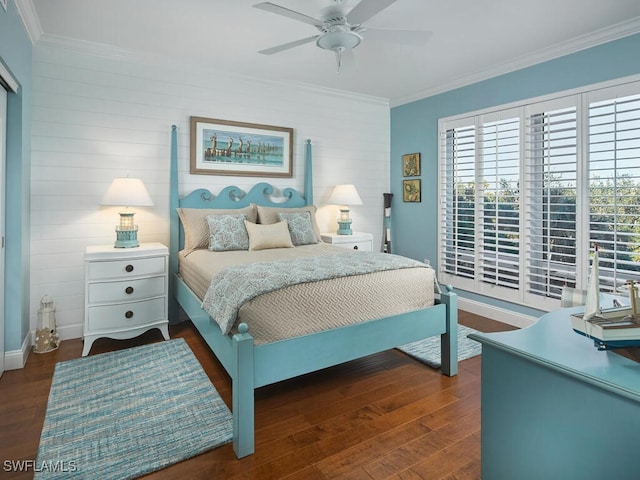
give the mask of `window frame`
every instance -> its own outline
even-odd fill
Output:
[[[529,188],[530,176],[526,170],[529,156],[526,145],[529,123],[533,114],[570,107],[576,110],[576,163],[575,278],[576,288],[586,288],[590,268],[589,199],[589,106],[594,102],[640,94],[640,75],[633,76],[562,92],[444,118],[438,119],[438,220],[437,253],[439,278],[441,282],[450,284],[456,288],[517,304],[532,305],[541,310],[552,310],[560,307],[559,299],[529,292],[526,276],[530,268],[527,252],[529,244],[527,226],[529,214],[525,188]],[[447,173],[452,167],[445,157],[447,130],[459,128],[475,128],[475,178],[477,183],[480,176],[478,172],[482,147],[480,134],[483,125],[489,122],[507,118],[516,112],[520,120],[520,153],[519,164],[520,200],[519,211],[520,253],[519,286],[517,290],[483,282],[479,264],[480,255],[476,232],[481,232],[483,219],[478,214],[482,200],[479,188],[475,188],[474,231],[475,244],[474,255],[476,265],[474,278],[467,278],[446,272],[443,260],[446,254],[444,229],[452,226],[452,220],[448,220],[445,214],[447,200],[444,196],[451,187]]]

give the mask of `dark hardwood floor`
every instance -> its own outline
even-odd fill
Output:
[[[449,378],[396,350],[391,350],[256,390],[256,454],[240,460],[235,458],[230,444],[149,475],[147,479],[337,479],[430,479],[480,479],[480,356],[460,362],[458,376]],[[7,460],[35,460],[55,362],[81,357],[82,340],[63,341],[58,351],[40,355],[31,353],[24,369],[4,372],[0,383],[0,478],[31,479],[34,473],[10,473],[5,470]],[[189,321],[170,327],[171,338],[184,337],[228,406],[231,401],[230,379]],[[91,355],[162,340],[160,333],[155,329],[133,340],[98,339],[93,345]],[[461,310],[460,323],[484,332],[508,330],[514,328]]]

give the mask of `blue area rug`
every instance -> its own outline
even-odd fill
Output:
[[[440,336],[435,336],[398,347],[398,349],[418,360],[434,368],[441,368],[441,359]],[[480,343],[466,337],[472,333],[476,333],[476,330],[470,328],[459,324],[458,327],[458,361],[473,357],[481,354],[482,347]]]
[[[119,480],[138,477],[228,443],[232,440],[232,415],[183,338],[162,342],[58,363],[55,368],[36,464],[36,478],[46,478]]]

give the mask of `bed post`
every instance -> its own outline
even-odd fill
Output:
[[[252,336],[248,334],[248,326],[242,322],[238,327],[238,333],[234,335],[232,344],[235,369],[232,379],[232,404],[233,426],[233,449],[239,459],[254,453],[254,348]]]
[[[446,304],[446,333],[441,336],[441,367],[443,374],[450,376],[455,376],[458,371],[458,343],[457,339],[458,333],[458,318],[457,295],[453,290],[452,285],[447,285],[445,290],[441,294],[441,303]]]
[[[177,210],[179,202],[178,186],[177,147],[177,129],[176,125],[172,125],[171,130],[171,145],[170,154],[171,158],[170,171],[170,192],[169,205],[170,231],[169,244],[169,279],[168,318],[171,323],[178,323],[178,306],[176,298],[176,281],[175,277],[178,270],[179,229],[179,220]]]
[[[305,158],[304,191],[305,195],[306,205],[313,205],[313,183],[312,160],[312,152],[311,139],[307,139],[305,147]]]

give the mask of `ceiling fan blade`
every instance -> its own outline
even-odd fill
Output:
[[[432,37],[433,32],[429,31],[415,30],[401,30],[393,29],[371,28],[362,29],[362,32],[367,39],[371,39],[411,46],[412,45],[423,45]]]
[[[295,11],[269,2],[264,2],[253,5],[254,7],[260,9],[276,14],[288,17],[289,18],[300,21],[319,27],[323,26],[323,22],[319,20],[314,18]]]
[[[266,55],[270,55],[286,50],[315,41],[320,35],[313,35],[315,36],[308,37],[291,42],[290,42],[277,46],[262,50],[257,52]]]
[[[358,25],[363,23],[383,10],[395,2],[397,0],[361,0],[347,15],[348,22],[352,25]]]

